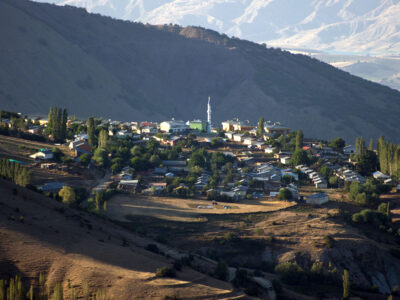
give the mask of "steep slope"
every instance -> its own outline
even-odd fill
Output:
[[[99,13],[121,19],[147,22],[151,24],[165,24],[174,23],[184,26],[194,25],[202,26],[242,38],[258,42],[262,42],[283,47],[299,47],[340,52],[364,53],[389,55],[391,53],[398,56],[400,48],[399,20],[400,4],[399,0],[338,0],[334,1],[284,0],[247,0],[241,1],[219,0],[211,0],[207,1],[197,0],[188,1],[174,0],[163,1],[139,0],[39,0],[37,1],[56,3],[62,5],[72,5],[85,8],[90,12]]]
[[[85,284],[89,285],[91,292],[104,288],[109,299],[166,299],[167,297],[185,299],[223,299],[241,295],[231,291],[231,285],[211,278],[188,267],[183,267],[176,278],[159,278],[155,276],[156,270],[161,267],[171,265],[171,259],[146,251],[142,248],[150,242],[116,226],[110,222],[95,218],[86,213],[70,209],[53,200],[27,190],[18,188],[18,196],[13,193],[14,185],[0,179],[0,190],[2,197],[0,203],[0,278],[4,280],[19,274],[27,287],[31,283],[37,284],[37,279],[40,272],[46,273],[47,285],[51,292],[57,281],[64,285],[64,294],[70,296],[70,287],[76,287],[78,295],[82,296],[82,289]],[[24,222],[19,222],[22,215]]]
[[[146,26],[142,24],[126,22],[87,13],[82,9],[41,4],[20,0],[5,0],[0,3],[0,40],[2,44],[0,60],[0,101],[2,108],[32,113],[46,113],[50,104],[66,107],[73,113],[83,117],[91,115],[127,120],[163,119],[172,117],[185,119],[205,117],[206,98],[211,95],[215,121],[236,117],[256,121],[261,115],[268,120],[281,121],[294,128],[303,128],[306,135],[329,139],[340,135],[350,141],[359,135],[376,138],[381,134],[398,141],[400,130],[396,121],[400,111],[400,93],[385,87],[361,79],[305,56],[292,54],[238,39],[230,39],[213,31],[200,28],[171,26]]]

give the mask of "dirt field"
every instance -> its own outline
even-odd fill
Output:
[[[35,161],[28,156],[43,148],[52,149],[55,145],[46,143],[31,141],[23,139],[1,135],[0,136],[0,157],[7,158],[11,158],[26,162],[31,162]],[[61,146],[55,146],[65,153],[69,153],[70,151],[68,147],[60,145]]]
[[[18,189],[18,194],[14,196],[12,190],[15,186],[10,183],[0,180],[0,192],[2,196],[0,200],[0,278],[8,278],[17,274],[21,275],[26,286],[36,281],[40,272],[45,272],[48,286],[51,291],[56,282],[63,282],[65,296],[69,294],[70,287],[76,287],[80,299],[82,299],[82,286],[87,283],[93,292],[98,288],[106,288],[108,299],[118,300],[133,299],[163,299],[167,296],[183,299],[231,299],[242,294],[233,290],[230,284],[212,278],[187,267],[178,272],[176,278],[159,278],[154,275],[158,268],[172,265],[171,259],[147,251],[143,248],[152,241],[137,236],[109,222],[93,217],[86,213],[68,208],[55,201],[25,189]]]
[[[280,210],[294,205],[294,202],[259,200],[247,200],[236,203],[227,203],[219,202],[213,206],[212,201],[163,197],[117,195],[108,201],[107,212],[111,218],[122,221],[127,221],[126,216],[133,215],[150,216],[169,221],[196,222],[207,221],[206,214],[236,214],[245,213],[270,212]]]

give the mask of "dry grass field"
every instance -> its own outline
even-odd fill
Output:
[[[215,205],[210,201],[204,200],[163,197],[141,196],[135,195],[131,196],[127,195],[117,195],[108,201],[107,212],[108,216],[114,219],[122,221],[127,221],[126,216],[130,215],[133,216],[149,216],[164,220],[172,221],[191,222],[198,222],[207,221],[207,215],[212,214],[224,215],[227,214],[242,214],[247,213],[270,212],[280,210],[295,205],[294,202],[279,201],[262,199],[263,200],[246,200],[235,203],[227,203],[219,202]]]
[[[57,282],[62,282],[67,296],[71,287],[76,287],[81,298],[82,286],[87,283],[93,292],[98,288],[105,288],[109,299],[164,299],[168,296],[183,299],[225,299],[239,297],[243,294],[234,291],[229,283],[216,280],[185,266],[177,274],[177,278],[160,278],[155,276],[156,270],[164,266],[171,266],[172,260],[160,255],[146,251],[144,247],[153,241],[138,236],[107,221],[91,216],[86,213],[68,208],[55,201],[19,187],[16,196],[13,192],[14,185],[0,180],[0,255],[0,279],[17,274],[22,276],[26,285],[36,280],[40,272],[45,272],[47,279],[47,285],[51,290]]]

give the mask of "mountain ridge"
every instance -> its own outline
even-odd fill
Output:
[[[398,29],[400,22],[398,16],[400,12],[400,2],[396,0],[367,1],[363,0],[310,1],[274,0],[247,0],[239,2],[225,0],[193,1],[169,0],[165,2],[136,0],[123,1],[107,0],[35,0],[42,2],[50,2],[61,5],[71,5],[85,8],[90,12],[99,13],[121,19],[153,24],[167,24],[171,23],[183,26],[202,26],[237,37],[284,48],[297,47],[345,53],[360,54],[383,55],[398,54],[400,49],[400,33]]]
[[[153,26],[117,20],[88,13],[83,9],[42,4],[21,0],[13,1],[5,0],[0,5],[0,40],[6,41],[0,61],[0,102],[3,109],[17,110],[26,113],[46,113],[51,105],[61,106],[81,117],[94,116],[124,120],[150,120],[161,121],[173,117],[182,119],[205,118],[207,97],[212,96],[213,118],[216,122],[236,117],[256,122],[262,115],[266,120],[279,121],[295,129],[302,128],[306,135],[327,139],[341,136],[350,142],[357,136],[362,135],[367,138],[384,135],[397,142],[400,131],[396,123],[400,108],[400,92],[356,77],[307,56],[293,54],[235,38],[199,27]]]

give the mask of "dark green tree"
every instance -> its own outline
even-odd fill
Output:
[[[262,137],[264,134],[264,118],[262,117],[260,117],[257,127],[257,135],[258,137]]]
[[[95,128],[95,122],[93,117],[90,117],[87,122],[87,128],[88,142],[92,147],[96,146]]]
[[[303,145],[303,141],[304,137],[302,130],[298,130],[296,134],[296,149],[302,149]]]

